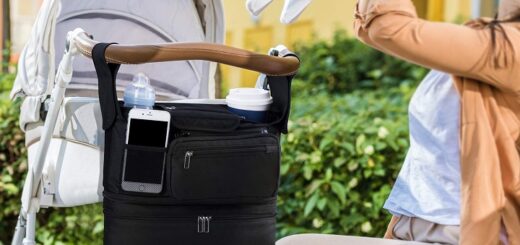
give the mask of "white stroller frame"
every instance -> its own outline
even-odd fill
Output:
[[[36,214],[40,208],[39,191],[43,190],[39,187],[43,169],[52,135],[57,121],[61,105],[65,96],[66,87],[72,79],[72,65],[74,57],[79,53],[77,47],[75,38],[83,30],[77,30],[68,36],[68,48],[59,66],[49,106],[49,112],[45,121],[39,146],[36,155],[36,162],[30,166],[26,179],[22,196],[22,203],[28,204],[22,207],[13,239],[12,244],[23,244],[28,245],[35,244]]]
[[[72,66],[74,58],[81,54],[90,57],[92,48],[96,43],[86,32],[78,28],[67,35],[67,49],[59,65],[53,90],[50,98],[50,102],[39,145],[36,153],[35,162],[30,165],[22,196],[22,207],[12,244],[17,244],[31,245],[35,243],[36,215],[40,207],[41,202],[40,198],[46,191],[46,183],[41,183],[42,173],[53,133],[64,101],[66,88],[72,79],[73,70]],[[146,45],[135,46],[127,45],[113,45],[108,48],[106,56],[109,62],[124,64],[132,64],[193,59],[213,61],[252,70],[271,75],[289,75],[295,73],[299,66],[299,60],[292,56],[284,57],[289,51],[282,46],[278,46],[276,54],[279,57],[255,54],[245,51],[216,44],[202,43],[174,43],[172,44]],[[125,56],[124,54],[134,52],[143,54],[143,50],[151,55],[137,58]],[[214,100],[204,100],[203,103],[220,103]],[[164,55],[160,55],[161,51]]]

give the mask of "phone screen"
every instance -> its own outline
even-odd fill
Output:
[[[164,158],[164,154],[146,154],[146,152],[132,151],[127,151],[124,179],[125,181],[145,183],[161,184],[162,178]],[[128,144],[140,146],[159,147],[165,147],[166,142],[168,122],[164,121],[160,121],[137,119],[130,119]]]

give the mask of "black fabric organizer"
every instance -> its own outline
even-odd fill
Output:
[[[276,205],[279,180],[280,156],[280,133],[287,133],[287,125],[290,109],[290,91],[292,76],[276,77],[271,76],[267,78],[273,101],[268,118],[268,123],[262,124],[249,122],[228,111],[225,105],[162,103],[156,104],[154,109],[169,111],[172,119],[170,129],[169,143],[167,148],[147,149],[125,145],[127,124],[128,108],[123,107],[122,102],[118,101],[115,86],[117,72],[120,65],[107,63],[105,57],[105,50],[110,44],[102,43],[95,46],[92,54],[99,81],[99,96],[105,133],[104,166],[104,183],[105,244],[163,244],[196,245],[202,244],[231,245],[274,245],[276,230]],[[127,192],[121,189],[124,149],[150,160],[150,154],[166,154],[165,174],[161,193],[157,194]],[[188,163],[186,157],[189,152],[193,152]]]

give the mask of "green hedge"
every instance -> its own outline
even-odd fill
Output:
[[[332,41],[320,41],[307,46],[300,46],[297,51],[301,58],[301,68],[298,74],[298,78],[310,84],[308,88],[311,92],[327,91],[331,93],[345,93],[360,89],[372,90],[375,89],[385,89],[398,86],[403,83],[414,84],[424,76],[425,70],[406,62],[401,61],[393,57],[384,54],[363,44],[357,40],[350,38],[344,31],[338,31],[334,36]]]
[[[14,219],[19,210],[19,199],[23,184],[23,179],[27,170],[26,150],[23,146],[24,136],[18,125],[19,103],[11,104],[8,97],[8,91],[12,83],[13,75],[5,75],[0,77],[0,170],[1,174],[0,181],[0,242],[6,242],[12,231]]]
[[[283,142],[282,178],[279,200],[278,236],[282,237],[291,234],[309,232],[344,234],[367,236],[383,236],[390,217],[382,208],[400,168],[408,148],[408,132],[407,107],[416,85],[426,74],[427,70],[384,54],[348,37],[344,32],[338,30],[332,41],[319,41],[311,45],[298,47],[298,52],[302,61],[301,67],[293,87],[293,105],[290,126],[290,132]]]
[[[24,134],[20,129],[18,124],[20,101],[11,102],[8,96],[14,76],[13,74],[1,74],[0,79],[0,190],[0,245],[5,244],[10,244],[20,207],[20,198],[25,177],[28,167],[26,153],[26,149],[24,146]],[[91,205],[73,208],[53,209],[42,209],[38,216],[38,221],[39,225],[37,235],[38,242],[44,244],[102,244],[103,218],[101,204]]]
[[[388,195],[408,148],[407,103],[412,93],[412,88],[408,85],[402,85],[397,88],[373,91],[356,91],[347,95],[333,95],[322,93],[307,97],[296,97],[293,106],[293,112],[290,123],[290,132],[283,142],[282,181],[279,197],[279,236],[305,232],[311,232],[374,236],[382,236],[390,216],[381,208]],[[295,87],[296,93],[299,86],[298,82]]]

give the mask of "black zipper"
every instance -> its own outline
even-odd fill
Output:
[[[270,137],[276,140],[278,140],[275,134],[271,134],[267,128],[261,128],[263,129],[247,130],[243,130],[238,133],[231,134],[227,134],[223,135],[224,134],[218,133],[212,135],[205,133],[196,132],[195,134],[191,134],[191,132],[186,132],[186,136],[181,137],[177,137],[169,144],[167,153],[170,157],[174,152],[174,150],[178,148],[176,145],[203,141],[219,141],[236,140],[252,138],[261,137]],[[190,147],[182,147],[186,149]],[[209,146],[204,148],[211,148]]]
[[[193,149],[186,150],[184,156],[184,169],[189,169],[191,165],[191,161],[193,157],[200,157],[219,156],[223,154],[236,153],[244,153],[263,152],[267,154],[272,153],[278,152],[278,146],[266,145],[260,146],[251,146],[246,148],[242,148],[230,149],[229,146],[225,147],[220,146],[210,147],[205,147]]]
[[[238,135],[248,131],[257,131],[259,126],[261,130],[265,130],[267,133],[278,134],[276,131],[270,128],[272,124],[267,123],[261,124],[256,123],[252,125],[241,125],[238,129],[231,132],[226,131],[224,132],[207,131],[201,130],[186,130],[177,128],[173,125],[174,138],[196,136],[203,135],[201,136],[220,135]],[[222,114],[240,120],[241,123],[246,121],[245,117],[240,115],[234,114],[228,111],[192,107],[179,107],[179,105],[159,105],[161,104],[155,106],[163,110],[171,112],[174,111],[198,111],[209,112],[217,114]],[[181,105],[186,105],[185,103]]]
[[[112,218],[134,221],[150,221],[156,223],[183,223],[181,224],[196,222],[197,224],[196,232],[199,234],[208,234],[212,232],[211,224],[214,223],[241,222],[259,222],[270,219],[274,219],[276,215],[270,214],[268,215],[258,215],[236,216],[214,216],[202,215],[198,216],[168,217],[144,217],[124,216],[114,217]]]
[[[251,216],[233,217],[227,216],[219,218],[218,217],[216,218],[212,216],[198,216],[197,219],[197,233],[210,233],[211,231],[211,223],[213,222],[219,224],[217,223],[222,223],[242,221],[252,221],[257,222],[275,218],[276,215],[266,215],[262,216],[258,215],[259,216]]]
[[[274,214],[263,214],[261,215],[248,215],[226,216],[210,216],[206,215],[192,216],[166,217],[162,216],[160,217],[156,216],[150,217],[151,216],[146,217],[140,216],[112,216],[113,217],[118,219],[135,220],[147,221],[166,222],[184,222],[197,221],[197,217],[211,217],[211,220],[215,222],[241,221],[256,220],[261,220],[273,218],[277,216]],[[112,215],[109,213],[107,213],[108,217]]]
[[[237,119],[241,121],[245,120],[245,116],[241,116],[233,113],[226,110],[219,110],[193,107],[189,107],[185,108],[181,107],[178,107],[174,105],[156,105],[156,107],[169,112],[178,111],[196,111],[207,112],[217,114],[221,114],[227,116],[227,117]]]
[[[228,111],[224,109],[220,110],[215,109],[205,108],[196,107],[195,105],[201,105],[199,104],[188,104],[174,104],[168,105],[160,104],[156,104],[155,106],[163,110],[170,111],[170,112],[177,111],[197,111],[208,112],[218,114],[222,114],[227,115],[231,117],[242,118],[242,117],[238,115]],[[210,105],[212,104],[208,104],[206,105]]]
[[[227,137],[238,136],[242,137],[247,138],[247,136],[255,136],[270,135],[274,135],[270,129],[266,127],[261,128],[247,129],[240,129],[233,132],[228,133],[214,132],[208,132],[194,131],[177,129],[175,135],[175,139],[180,139],[190,137],[208,137],[200,140],[210,139],[216,136],[221,137]]]

